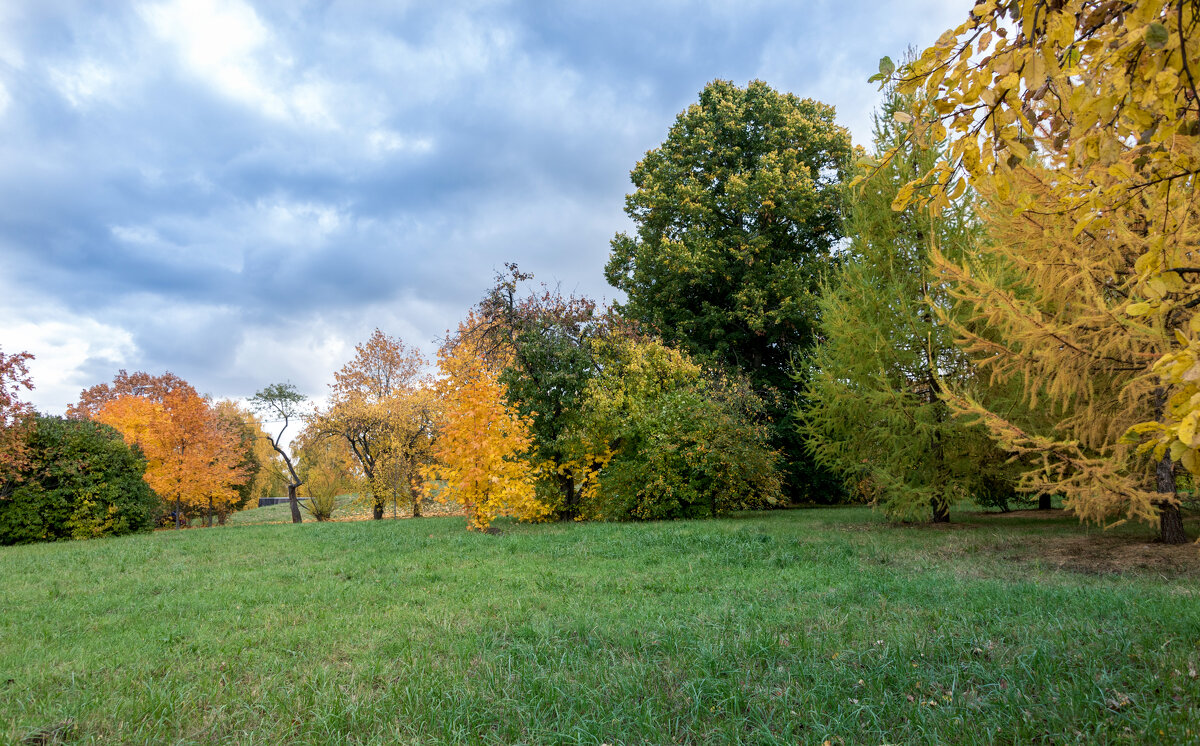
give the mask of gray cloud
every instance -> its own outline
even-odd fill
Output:
[[[110,378],[118,367],[175,372],[217,396],[245,396],[270,381],[290,379],[313,396],[376,325],[425,348],[461,318],[507,260],[569,290],[612,297],[601,275],[611,236],[629,225],[621,210],[633,163],[661,141],[673,119],[712,78],[763,79],[779,88],[834,103],[859,142],[867,142],[876,92],[866,81],[879,56],[926,43],[965,14],[967,3],[945,0],[898,2],[631,3],[487,2],[382,4],[367,2],[250,3],[245,0],[155,0],[127,5],[26,1],[0,9],[0,311],[0,348],[34,351],[35,404],[60,411],[83,387]]]

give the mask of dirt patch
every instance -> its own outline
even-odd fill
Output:
[[[1026,519],[1059,520],[1069,518],[1075,518],[1074,514],[1062,509],[1041,510],[1037,509],[1024,509],[1005,512],[994,512],[990,511],[970,513],[969,515],[977,518],[992,519]]]
[[[1058,568],[1089,574],[1120,574],[1132,572],[1174,576],[1181,575],[1200,577],[1200,547],[1196,544],[1170,545],[1134,537],[1086,535],[1076,536],[1046,537],[1027,542],[1016,558],[1023,559],[1039,559]]]

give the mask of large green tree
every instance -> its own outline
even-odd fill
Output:
[[[662,146],[649,152],[630,174],[636,190],[627,197],[626,212],[637,223],[634,235],[617,234],[606,270],[607,281],[627,294],[621,312],[654,328],[667,341],[702,359],[714,359],[744,371],[759,391],[774,390],[782,394],[769,412],[774,424],[774,442],[785,451],[793,495],[819,498],[831,485],[820,480],[789,417],[803,388],[789,376],[794,364],[815,342],[819,280],[831,265],[834,249],[843,235],[844,181],[850,167],[852,149],[848,131],[836,123],[832,106],[777,91],[759,80],[743,88],[719,79],[704,87],[698,102],[679,115]]]
[[[890,156],[857,191],[847,224],[850,240],[842,267],[822,292],[819,304],[822,342],[813,355],[802,428],[811,449],[821,463],[838,472],[861,497],[872,500],[893,516],[908,518],[932,515],[933,521],[949,521],[949,507],[956,499],[970,495],[1002,504],[1013,492],[1015,475],[1004,454],[994,447],[982,428],[952,417],[940,394],[945,380],[967,388],[978,383],[975,368],[964,352],[955,345],[955,333],[935,312],[952,313],[953,300],[930,266],[930,249],[938,246],[944,255],[961,259],[982,239],[970,192],[963,194],[938,215],[914,205],[895,212],[893,202],[914,173],[922,173],[935,163],[941,153],[912,137],[911,98],[890,92],[875,119],[874,150]]]

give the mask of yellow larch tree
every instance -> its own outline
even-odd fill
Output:
[[[1119,516],[1159,521],[1164,541],[1185,542],[1175,491],[1173,460],[1200,473],[1200,387],[1200,257],[1193,255],[1199,239],[1195,176],[1200,169],[1200,34],[1200,7],[1185,0],[985,0],[974,5],[963,24],[946,32],[910,66],[898,71],[886,57],[877,76],[930,103],[933,113],[901,115],[914,122],[913,137],[948,142],[945,157],[902,189],[893,204],[897,210],[918,199],[934,210],[946,207],[971,184],[994,208],[987,219],[998,261],[939,266],[987,328],[968,336],[968,344],[1001,376],[1020,376],[1030,401],[1040,400],[1064,414],[1054,432],[1030,433],[974,402],[959,401],[959,408],[982,416],[1002,443],[1043,460],[1041,474],[1026,483],[1064,490],[1080,516],[1106,521]]]

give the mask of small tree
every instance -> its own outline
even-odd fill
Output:
[[[458,343],[439,352],[440,379],[437,385],[443,424],[433,449],[435,463],[425,471],[429,489],[442,501],[451,500],[465,506],[469,530],[487,530],[495,516],[507,514],[530,520],[542,519],[550,513],[550,508],[536,498],[534,470],[527,457],[531,445],[530,422],[506,401],[497,370],[488,366],[481,352],[460,333]],[[460,332],[477,324],[478,319],[471,317],[460,328]]]
[[[403,497],[420,511],[410,481],[426,455],[432,426],[431,394],[425,392],[421,372],[426,362],[419,351],[377,329],[368,341],[356,346],[356,356],[335,374],[330,407],[317,418],[321,432],[338,435],[346,440],[367,480],[374,519],[382,519],[388,500],[394,504]]]
[[[307,499],[301,506],[318,522],[331,520],[336,509],[338,497],[352,491],[364,482],[354,474],[354,460],[344,440],[321,432],[315,420],[297,436],[294,446],[300,465],[300,473]]]
[[[307,397],[299,393],[292,383],[274,383],[257,392],[250,401],[253,407],[259,412],[271,418],[278,418],[283,422],[277,433],[272,436],[268,431],[264,434],[274,451],[282,458],[291,480],[287,483],[287,494],[293,523],[302,523],[302,518],[297,497],[297,489],[304,483],[298,474],[296,464],[289,453],[282,447],[283,437],[292,419],[302,418],[307,411]]]
[[[736,510],[774,505],[782,501],[782,482],[778,466],[779,454],[770,448],[770,430],[763,424],[765,406],[742,375],[705,371],[682,352],[667,347],[659,341],[614,338],[598,344],[602,372],[589,382],[582,408],[587,437],[595,441],[589,450],[602,454],[584,486],[584,514],[589,517],[620,520],[716,517]]]
[[[21,389],[32,390],[33,386],[25,363],[34,357],[26,352],[6,356],[0,349],[0,483],[16,484],[11,479],[26,467],[26,451],[27,429],[34,414],[32,407],[20,399]],[[0,500],[8,494],[0,487]]]

